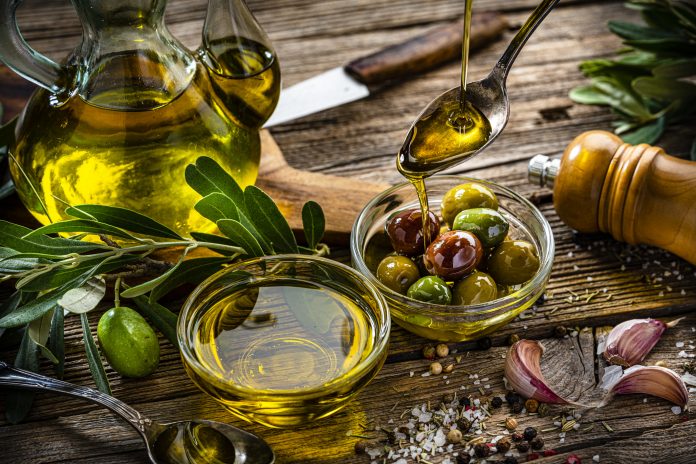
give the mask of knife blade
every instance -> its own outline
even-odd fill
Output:
[[[337,67],[282,90],[278,104],[274,112],[263,127],[269,127],[282,124],[315,113],[364,98],[380,88],[431,69],[461,56],[463,24],[459,21],[438,28],[402,43],[392,45],[369,55],[354,60],[343,66]],[[470,48],[474,50],[482,47],[498,38],[508,27],[508,23],[502,15],[496,12],[483,12],[472,17]]]

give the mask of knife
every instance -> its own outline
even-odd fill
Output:
[[[402,43],[389,46],[372,54],[356,59],[343,66],[335,68],[301,82],[281,91],[279,102],[274,112],[264,127],[271,127],[331,108],[364,98],[380,88],[431,69],[461,56],[463,32],[463,23],[458,21],[436,29]],[[472,50],[483,47],[498,38],[508,27],[508,23],[502,15],[496,12],[482,12],[472,18],[470,46]]]

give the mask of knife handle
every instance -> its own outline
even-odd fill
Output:
[[[402,43],[390,46],[367,56],[352,61],[345,66],[346,72],[360,82],[366,85],[379,85],[395,80],[399,80],[431,69],[446,62],[461,56],[463,35],[463,23],[459,21],[436,29]],[[508,28],[508,22],[502,15],[496,12],[483,12],[473,16],[471,28],[470,48],[474,50],[482,47],[496,39]]]

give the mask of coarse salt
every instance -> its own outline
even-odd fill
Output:
[[[672,405],[671,410],[675,415],[677,415],[681,414],[682,410],[683,409],[679,406],[673,406]]]

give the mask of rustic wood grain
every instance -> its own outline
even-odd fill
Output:
[[[578,339],[550,339],[556,326],[600,328],[636,316],[670,317],[692,313],[696,306],[696,276],[691,265],[657,249],[622,245],[605,236],[578,235],[560,222],[552,207],[549,191],[526,183],[525,162],[535,153],[559,154],[570,140],[584,130],[610,128],[611,115],[606,109],[575,105],[566,97],[569,89],[585,81],[576,66],[583,59],[610,56],[621,44],[606,28],[606,19],[636,19],[619,1],[563,1],[533,36],[510,74],[511,117],[505,132],[485,154],[451,171],[497,181],[539,202],[555,233],[556,257],[545,300],[491,337],[493,348],[480,351],[476,343],[451,345],[465,358],[450,377],[420,377],[429,365],[419,354],[425,340],[394,327],[388,362],[378,376],[343,413],[302,430],[277,432],[235,420],[195,388],[182,369],[178,354],[163,340],[161,367],[151,378],[137,381],[123,379],[108,369],[115,395],[156,419],[181,419],[201,416],[230,422],[260,434],[277,450],[280,463],[369,463],[369,458],[353,455],[354,439],[345,434],[362,420],[386,425],[414,405],[436,400],[464,384],[469,391],[477,391],[468,373],[490,378],[491,393],[503,394],[503,357],[510,334],[541,339],[550,347],[545,373],[575,396],[587,392],[596,380],[591,363],[592,330],[580,330]],[[271,37],[280,57],[286,86],[383,47],[402,41],[462,15],[462,0],[384,0],[358,1],[332,0],[252,0],[250,6]],[[429,100],[457,83],[459,67],[455,63],[382,91],[366,99],[272,129],[272,133],[292,168],[392,184],[401,180],[393,167],[394,156],[410,123]],[[146,463],[137,435],[114,417],[93,406],[62,397],[38,395],[35,408],[26,423],[14,426],[0,421],[2,462]],[[587,463],[598,453],[602,462],[693,462],[695,423],[693,416],[675,416],[665,401],[636,395],[621,398],[601,409],[583,412],[583,432],[571,432],[561,444],[556,432],[543,434],[548,445],[565,454],[576,453]],[[80,27],[68,2],[53,0],[27,0],[21,8],[21,25],[33,46],[58,60],[79,42]],[[198,46],[206,0],[170,0],[167,20],[172,32],[189,47]],[[695,340],[696,316],[691,315],[668,333],[645,362],[661,361],[683,373],[675,342]],[[67,381],[92,386],[84,358],[79,322],[69,319],[66,328]],[[521,24],[537,0],[476,0],[475,10],[501,9],[512,24]],[[472,80],[483,77],[504,49],[504,40],[475,53],[471,69]],[[693,129],[685,125],[669,131],[663,142],[666,151],[677,156],[689,152],[691,137],[682,137]],[[550,427],[549,418],[520,417],[521,426]],[[508,412],[502,409],[490,421],[494,433]],[[345,262],[349,259],[345,249],[334,248],[334,257]],[[566,379],[552,363],[572,366]],[[0,206],[2,216],[16,206],[3,202]],[[13,359],[14,352],[4,351],[1,359]],[[556,456],[536,462],[563,462]],[[566,346],[577,346],[577,352],[562,351]],[[603,420],[614,429],[612,434],[602,426]],[[43,372],[51,374],[50,366],[44,363]],[[18,95],[18,105],[27,95]]]

